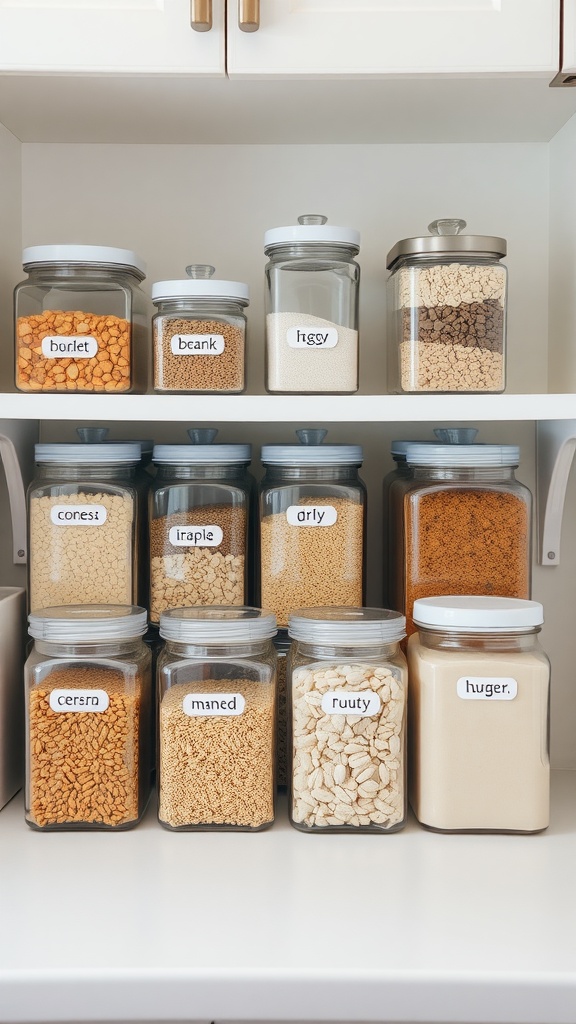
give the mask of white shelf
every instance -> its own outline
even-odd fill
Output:
[[[25,826],[20,796],[0,813],[0,1020],[7,1021],[333,1021],[525,1022],[529,1024],[572,1024],[576,1018],[576,964],[574,940],[576,895],[576,772],[553,772],[552,824],[547,832],[532,836],[436,835],[414,824],[390,836],[305,836],[290,828],[283,813],[271,830],[253,835],[234,833],[168,833],[158,825],[152,807],[140,827],[125,833],[35,833]]]
[[[0,393],[0,419],[81,421],[92,420],[170,422],[296,422],[301,421],[371,423],[385,422],[480,421],[561,420],[576,418],[576,394],[432,395],[304,395],[300,396],[266,395],[221,396],[217,395],[134,395],[118,396],[96,395],[35,395]]]

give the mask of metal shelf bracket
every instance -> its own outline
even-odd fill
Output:
[[[538,547],[538,560],[541,565],[548,566],[558,565],[560,561],[560,546],[562,522],[566,490],[570,471],[576,449],[576,419],[571,420],[538,421],[536,427],[537,504]]]

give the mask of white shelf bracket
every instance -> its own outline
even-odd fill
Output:
[[[558,565],[560,561],[560,546],[562,522],[567,483],[576,448],[576,420],[537,421],[536,450],[537,482],[537,519],[539,548],[538,553],[539,564],[545,565]]]
[[[13,564],[25,564],[27,559],[26,510],[26,499],[25,490],[18,458],[13,442],[7,436],[0,434],[0,460],[3,464],[7,485],[10,508],[12,528],[13,556]]]

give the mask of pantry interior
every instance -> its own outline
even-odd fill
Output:
[[[368,487],[368,604],[381,604],[383,551],[382,479],[391,467],[390,440],[431,438],[434,426],[475,425],[483,442],[520,444],[519,479],[537,493],[536,423],[555,419],[576,430],[576,197],[572,183],[576,152],[576,90],[550,90],[545,78],[262,82],[212,80],[40,77],[28,75],[0,79],[0,351],[0,431],[15,440],[26,480],[31,479],[33,441],[74,441],[76,425],[106,424],[113,438],[153,437],[156,442],[184,443],[190,425],[218,426],[218,441],[252,442],[257,476],[261,443],[290,441],[299,426],[328,427],[328,441],[364,445],[362,476]],[[556,774],[551,835],[485,844],[482,837],[431,837],[412,826],[399,837],[362,837],[355,852],[348,837],[294,837],[282,822],[263,837],[190,836],[185,850],[171,834],[157,838],[153,821],[123,837],[71,836],[81,857],[112,856],[116,839],[123,871],[136,861],[138,885],[148,873],[152,892],[138,900],[130,884],[125,896],[126,927],[135,944],[127,954],[114,937],[109,959],[89,940],[90,970],[65,940],[66,962],[48,953],[41,970],[23,954],[25,929],[16,917],[11,925],[12,948],[0,992],[0,1019],[215,1019],[569,1021],[576,990],[567,930],[574,891],[568,866],[576,828],[576,703],[573,684],[576,644],[572,613],[576,584],[576,472],[571,473],[567,489],[559,565],[540,566],[534,526],[533,597],[544,604],[546,621],[541,640],[552,661],[551,754]],[[221,277],[249,282],[247,392],[240,396],[41,396],[17,394],[13,386],[12,289],[22,277],[21,247],[60,240],[132,248],[148,264],[146,291],[155,280],[181,277],[188,263],[211,262]],[[508,382],[504,396],[400,396],[387,394],[385,311],[386,254],[399,238],[424,233],[431,219],[462,216],[473,233],[501,235],[508,240]],[[360,230],[360,390],[357,396],[271,396],[264,392],[263,232],[313,211]],[[349,868],[366,871],[369,897],[359,919],[370,943],[379,939],[367,909],[376,889],[379,911],[395,918],[399,943],[384,981],[378,975],[378,958],[317,950],[306,932],[323,905],[322,886],[307,904],[302,891],[316,877],[349,893],[357,890],[342,875]],[[170,900],[180,891],[166,878],[188,858],[194,891],[210,870],[225,873],[235,861],[245,872],[243,885],[211,882],[197,909],[208,952],[184,943],[186,955],[153,959],[154,935],[183,937],[185,930]],[[53,872],[66,848],[64,835],[47,851],[42,837],[27,837],[21,808],[0,811],[0,830],[16,885],[12,906],[30,910],[21,862],[32,872],[40,860]],[[24,585],[25,567],[13,564],[5,480],[0,472],[0,584]],[[276,956],[264,948],[274,898],[280,935]],[[292,988],[309,962],[308,999]],[[60,938],[74,911],[70,894],[65,892]],[[535,920],[547,934],[531,945],[524,936]],[[148,980],[131,1002],[130,986],[147,971]],[[228,985],[217,999],[210,969]],[[240,951],[242,918],[249,930],[247,949]],[[458,929],[478,931],[459,948]],[[36,995],[22,996],[27,979],[37,983]],[[235,914],[231,916],[222,898],[235,894]],[[68,1005],[51,988],[61,978]],[[190,955],[198,956],[197,973],[188,971]],[[104,995],[96,983],[105,976],[110,987]],[[380,895],[393,880],[388,906]],[[294,903],[280,900],[285,884]],[[342,925],[354,926],[350,906]]]

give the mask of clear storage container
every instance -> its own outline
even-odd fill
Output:
[[[464,444],[429,444],[413,443],[406,448],[406,457],[411,473],[393,481],[389,489],[390,567],[389,591],[391,604],[406,615],[408,636],[413,632],[412,610],[415,599],[430,596],[480,594],[526,599],[530,597],[531,549],[531,495],[529,489],[515,478],[520,456],[519,447],[511,445]]]
[[[306,429],[297,431],[300,444],[275,444],[263,446],[261,456],[266,472],[260,487],[260,601],[275,612],[280,628],[287,627],[289,613],[296,608],[324,605],[360,605],[364,604],[366,489],[358,474],[363,458],[361,445],[322,444],[327,431]]]
[[[391,273],[387,284],[388,320],[389,385],[390,391],[403,393],[436,392],[500,393],[505,390],[505,355],[507,270],[500,261],[506,254],[506,241],[498,237],[461,234],[465,220],[436,220],[429,225],[430,236],[402,239],[387,255],[387,266]]]
[[[158,470],[150,494],[150,619],[158,624],[161,613],[171,608],[206,605],[244,605],[249,598],[251,509],[256,484],[247,469],[251,459],[251,446],[243,444],[214,444],[217,429],[199,429],[188,431],[193,443],[186,445],[155,445],[152,459]]]
[[[29,632],[35,642],[25,667],[26,699],[26,820],[34,829],[124,829],[134,826],[142,816],[149,796],[151,779],[150,652],[141,639],[146,629],[146,610],[134,606],[94,605],[48,608],[29,615]]]
[[[139,600],[142,587],[139,570],[139,553],[145,521],[145,508],[137,472],[141,455],[140,445],[127,443],[39,444],[35,446],[36,476],[28,491],[29,562],[29,606],[32,611],[54,605],[92,604],[132,604]]]
[[[407,663],[399,645],[405,634],[405,617],[396,612],[382,609],[344,607],[299,609],[290,616],[289,631],[292,641],[288,664],[288,678],[290,717],[290,821],[300,831],[355,832],[390,832],[399,830],[405,822],[407,808],[405,735],[407,688]]]
[[[17,389],[27,392],[73,392],[122,393],[146,390],[150,305],[140,286],[145,277],[145,265],[132,251],[102,246],[80,245],[49,245],[28,247],[23,252],[23,266],[29,277],[15,288],[15,381]]]
[[[246,316],[244,311],[249,303],[249,285],[241,282],[211,279],[216,269],[211,266],[198,264],[187,267],[188,280],[159,281],[152,286],[152,299],[158,311],[153,318],[154,388],[158,392],[181,393],[239,393],[245,390],[245,362]]]
[[[291,643],[287,630],[281,629],[273,640],[277,656],[277,731],[276,754],[276,778],[278,787],[286,787],[288,782],[287,718],[287,683],[286,679],[287,659]]]
[[[172,609],[161,614],[160,633],[166,644],[158,659],[159,733],[159,823],[172,830],[214,829],[256,831],[271,825],[274,819],[276,703],[276,656],[272,640],[277,630],[274,616],[258,608],[225,607]]]
[[[410,800],[417,818],[424,826],[437,831],[508,832],[534,832],[546,828],[549,822],[549,664],[537,638],[543,621],[543,608],[536,602],[481,596],[417,599],[413,615],[418,629],[407,643],[410,680]]]
[[[305,215],[298,218],[298,224],[269,230],[265,235],[265,252],[269,259],[266,270],[266,387],[269,392],[302,393],[352,393],[358,390],[358,296],[360,269],[354,258],[359,251],[360,235],[355,229],[328,225],[323,215]]]

